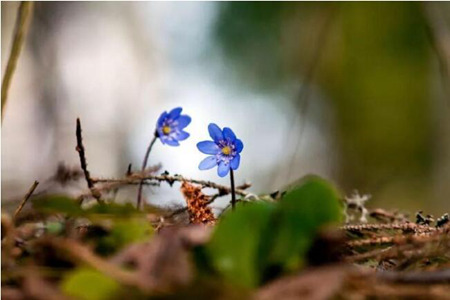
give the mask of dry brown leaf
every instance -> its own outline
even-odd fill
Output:
[[[189,215],[190,223],[195,224],[204,224],[213,225],[215,222],[215,218],[211,210],[208,206],[209,197],[202,193],[201,187],[190,183],[185,181],[181,186],[181,191],[185,198],[187,205]]]

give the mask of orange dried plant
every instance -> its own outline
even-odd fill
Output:
[[[181,186],[181,191],[184,196],[186,200],[190,223],[195,224],[205,224],[212,225],[215,223],[215,219],[211,209],[208,204],[210,197],[202,193],[202,187],[198,186],[185,181]]]

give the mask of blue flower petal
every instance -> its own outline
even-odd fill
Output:
[[[242,151],[244,146],[241,140],[240,139],[236,139],[234,143],[236,148],[236,150],[239,154]]]
[[[157,123],[157,127],[162,126],[164,121],[168,115],[168,114],[165,110],[160,116],[158,119]]]
[[[163,139],[162,137],[161,142],[162,140],[164,144],[165,141],[165,144],[172,146],[179,146],[179,145],[178,141],[172,138],[165,138]]]
[[[240,156],[238,153],[231,161],[230,165],[233,170],[234,170],[238,169],[240,162]]]
[[[208,125],[208,130],[211,137],[214,141],[218,142],[219,140],[223,140],[223,135],[221,130],[216,124],[212,123]]]
[[[233,131],[229,128],[228,127],[224,127],[223,132],[223,137],[226,139],[231,140],[229,141],[234,142],[236,140],[236,136]]]
[[[179,107],[172,109],[169,113],[169,117],[173,120],[178,118],[180,116],[182,109],[181,107]]]
[[[218,146],[218,145],[211,141],[203,141],[198,143],[197,142],[197,147],[202,153],[209,154],[217,154],[220,150],[220,148]]]
[[[164,134],[162,130],[162,127],[157,127],[156,131],[157,131],[159,138],[160,136],[160,138],[162,142],[162,138],[164,137]]]
[[[217,160],[215,156],[209,156],[200,162],[199,167],[200,170],[207,170],[212,168],[217,165]]]
[[[221,161],[218,166],[218,175],[221,177],[225,177],[228,173],[230,169],[230,165],[226,164],[222,161]]]
[[[181,132],[177,133],[175,138],[177,139],[175,140],[182,141],[186,139],[190,136],[190,134],[184,131],[179,131]]]
[[[191,121],[191,117],[187,115],[181,115],[177,120],[177,127],[180,129],[182,129],[189,125]]]

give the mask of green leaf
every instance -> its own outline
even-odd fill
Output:
[[[64,227],[63,223],[54,221],[52,222],[47,222],[45,225],[46,230],[47,232],[52,234],[57,235],[63,232],[64,231]]]
[[[259,284],[261,275],[261,266],[258,261],[258,253],[261,247],[261,243],[270,227],[269,226],[270,216],[275,206],[268,203],[262,202],[249,204],[239,203],[235,210],[228,213],[224,216],[216,227],[215,231],[211,240],[207,247],[207,251],[211,258],[213,266],[219,271],[224,278],[237,285],[244,287],[253,287]]]
[[[62,283],[62,290],[68,295],[77,299],[88,300],[98,300],[118,298],[117,296],[120,292],[121,287],[115,280],[95,270],[87,268],[79,268],[69,273]]]
[[[111,203],[100,203],[93,206],[85,210],[85,215],[93,217],[107,217],[111,216],[118,217],[128,217],[138,215],[143,215],[143,213],[135,208],[131,203],[123,204],[118,204],[113,202]]]
[[[342,220],[342,208],[338,198],[338,194],[332,185],[323,179],[315,176],[309,176],[304,179],[300,186],[294,188],[286,193],[281,199],[274,216],[274,226],[276,226],[276,235],[272,235],[272,240],[268,242],[272,245],[266,261],[270,265],[281,265],[283,269],[290,270],[295,269],[301,266],[305,255],[311,245],[314,238],[320,229],[327,225],[335,224]]]
[[[63,213],[72,216],[82,216],[90,219],[116,217],[127,218],[131,216],[144,215],[131,204],[103,203],[96,204],[87,209],[82,209],[75,199],[60,195],[52,195],[48,196],[40,197],[33,200],[33,207],[40,212],[49,214],[54,213]]]
[[[146,240],[152,236],[154,232],[153,228],[147,220],[143,219],[138,219],[134,218],[136,219],[120,220],[115,221],[110,233],[106,236],[100,239],[99,244],[97,248],[98,251],[104,254],[109,254],[120,249],[129,244]]]
[[[230,212],[226,214],[216,227],[211,240],[207,247],[207,251],[213,267],[218,272],[228,281],[242,287],[252,288],[284,271],[291,271],[299,268],[303,265],[306,254],[319,230],[325,226],[334,224],[342,220],[342,208],[336,191],[331,184],[321,178],[311,176],[306,178],[295,187],[284,195],[278,203],[258,202],[245,204],[240,202],[235,212]]]
[[[83,214],[83,211],[79,205],[75,200],[69,197],[61,195],[52,195],[46,196],[36,198],[32,200],[33,206],[36,210],[42,213],[63,213],[76,216],[79,216]]]

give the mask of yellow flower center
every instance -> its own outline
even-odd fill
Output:
[[[171,128],[168,126],[164,126],[162,129],[162,130],[165,135],[167,135],[171,132]]]
[[[228,146],[224,146],[226,147],[222,148],[222,150],[221,150],[223,154],[228,155],[231,153],[231,148]]]

